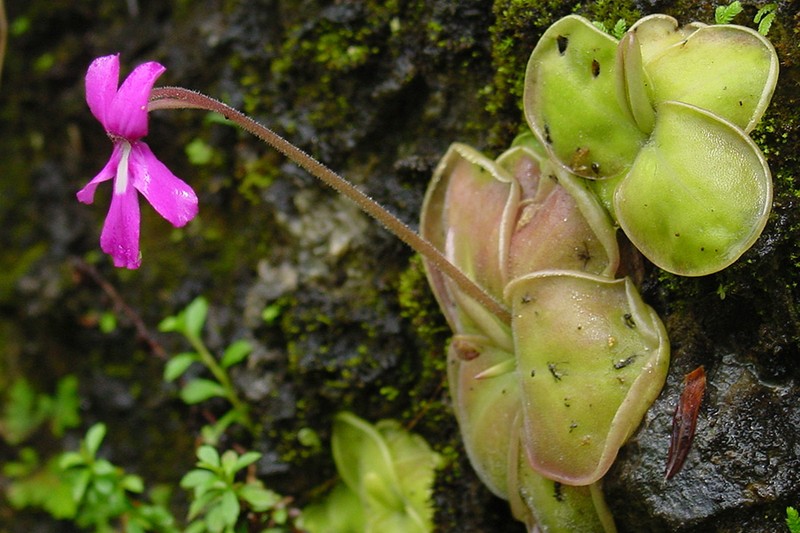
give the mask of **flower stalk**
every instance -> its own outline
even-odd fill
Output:
[[[511,323],[511,315],[508,309],[469,278],[428,241],[412,230],[407,225],[349,182],[320,162],[273,131],[235,109],[220,101],[198,92],[178,87],[163,87],[152,89],[148,110],[165,109],[200,109],[218,113],[274,148],[332,188],[347,197],[366,213],[381,223],[391,232],[416,251],[428,259],[437,269],[456,283],[462,291],[483,305],[493,314],[505,323]]]

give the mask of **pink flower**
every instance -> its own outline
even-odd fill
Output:
[[[79,201],[91,205],[98,184],[113,178],[113,192],[109,211],[104,224],[100,240],[102,250],[113,257],[115,266],[135,269],[141,265],[141,254],[139,249],[140,215],[137,191],[142,194],[161,216],[177,227],[183,226],[195,217],[198,211],[198,199],[192,188],[173,174],[155,156],[146,143],[140,140],[148,131],[148,101],[155,79],[165,71],[165,67],[155,62],[148,62],[135,68],[119,88],[119,54],[97,58],[90,65],[86,75],[86,100],[93,114],[104,127],[113,144],[112,156],[103,168],[77,195]]]

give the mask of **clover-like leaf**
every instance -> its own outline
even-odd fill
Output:
[[[420,232],[456,266],[491,295],[500,298],[504,287],[503,268],[513,222],[511,210],[519,199],[519,189],[508,174],[493,161],[471,147],[457,143],[452,145],[439,164],[426,194],[421,217]],[[457,291],[441,273],[427,265],[428,279],[452,329],[462,331],[466,328],[484,332],[500,343],[508,337],[508,326],[501,323],[481,305]]]
[[[536,161],[534,153],[522,147],[515,147],[502,154],[498,160],[499,165],[508,167],[509,171],[522,190],[522,195],[514,211],[514,224],[508,249],[508,257],[504,278],[508,282],[516,278],[540,270],[557,269],[570,269],[598,274],[611,275],[616,271],[619,259],[615,232],[608,217],[587,187],[585,182],[546,161]]]
[[[600,479],[610,467],[619,449],[640,422],[645,412],[662,388],[668,367],[669,351],[666,333],[656,313],[643,302],[629,279],[612,280],[608,278],[568,271],[549,271],[532,274],[510,283],[506,292],[513,305],[513,327],[518,377],[522,392],[524,422],[523,445],[533,468],[550,479],[573,485],[588,485]]]
[[[364,479],[368,474],[378,480],[384,487],[393,491],[391,501],[402,501],[402,497],[399,492],[399,482],[392,460],[391,453],[384,440],[374,427],[351,413],[344,412],[336,415],[334,422],[332,445],[333,456],[339,473],[345,483],[363,499],[365,495]],[[375,493],[375,487],[371,486],[371,493]]]
[[[643,63],[649,63],[655,57],[671,46],[686,40],[690,35],[699,29],[707,26],[706,24],[695,22],[680,26],[677,20],[670,16],[662,14],[654,14],[639,19],[627,32],[636,35],[640,45]]]
[[[753,244],[765,226],[772,199],[772,184],[770,172],[762,153],[749,137],[734,125],[704,110],[678,102],[664,102],[658,108],[659,118],[651,139],[642,149],[627,177],[618,186],[614,199],[614,208],[621,227],[632,242],[646,257],[665,270],[681,275],[696,276],[712,273],[728,266]]]
[[[533,132],[552,152],[560,163],[577,175],[592,178],[610,177],[627,170],[646,135],[628,117],[628,113],[620,107],[617,92],[616,40],[598,29],[587,20],[578,16],[568,16],[555,23],[542,36],[528,62],[523,99],[526,117]]]
[[[514,421],[522,407],[516,375],[514,371],[516,366],[513,353],[495,347],[487,338],[475,335],[456,335],[450,345],[448,355],[448,379],[455,412],[468,456],[478,476],[491,491],[501,498],[509,498],[508,485],[508,452],[512,437]]]
[[[717,25],[698,28],[685,39],[671,45],[644,61],[644,67],[652,83],[653,98],[656,105],[664,101],[677,101],[693,105],[715,114],[735,124],[746,132],[750,132],[760,120],[772,96],[778,77],[778,60],[774,48],[766,38],[750,28],[733,25]],[[638,28],[646,28],[648,24],[644,21]]]

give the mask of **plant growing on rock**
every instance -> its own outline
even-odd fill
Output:
[[[303,526],[312,533],[384,532],[389,533],[423,533],[432,529],[433,510],[430,505],[430,496],[434,478],[434,470],[441,465],[442,460],[421,437],[405,430],[394,420],[381,420],[374,426],[348,412],[336,414],[333,426],[332,447],[337,469],[342,480],[324,500],[303,510]]]
[[[117,93],[113,61],[102,57],[87,77],[88,102],[116,143],[110,165],[80,194],[83,201],[97,182],[116,176],[114,193],[125,197],[126,222],[138,223],[138,205],[128,181],[148,198],[147,168],[155,158],[133,158],[146,128],[146,111],[141,105],[126,111],[119,94],[149,95],[148,109],[195,108],[218,112],[271,145],[349,198],[423,255],[432,289],[453,331],[448,356],[448,374],[455,410],[469,456],[480,477],[494,493],[509,500],[514,515],[534,531],[615,531],[599,483],[663,386],[670,356],[666,332],[657,314],[643,302],[632,280],[622,275],[615,223],[621,227],[630,241],[657,266],[678,274],[698,276],[724,269],[752,245],[764,226],[771,202],[771,177],[765,159],[748,135],[765,111],[778,77],[774,48],[757,32],[737,26],[678,25],[671,17],[656,15],[639,20],[617,41],[579,16],[566,16],[547,30],[530,57],[524,99],[525,114],[536,140],[526,134],[495,161],[460,143],[453,145],[437,168],[424,202],[420,236],[335,173],[265,127],[215,99],[177,87],[150,90],[158,68],[150,63],[145,75],[130,77]],[[194,215],[178,217],[176,206],[192,204],[185,184],[167,172],[158,172],[154,207],[175,225]],[[119,266],[138,267],[138,233],[116,218],[114,235],[103,246]],[[342,470],[350,489],[396,509],[410,509],[393,489],[388,491]],[[129,112],[136,127],[122,130],[110,119]],[[361,427],[360,442],[371,433],[350,419],[349,428]]]
[[[553,160],[575,174],[597,181],[595,185],[628,238],[654,264],[675,274],[695,276],[713,273],[731,264],[755,242],[765,225],[772,198],[771,174],[762,153],[747,135],[759,121],[770,100],[778,77],[777,55],[770,42],[754,30],[740,26],[692,24],[682,27],[667,15],[653,15],[636,22],[618,42],[578,15],[560,20],[545,32],[529,60],[524,101],[526,116],[536,136],[546,145]]]

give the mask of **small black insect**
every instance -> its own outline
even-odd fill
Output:
[[[560,482],[556,481],[554,483],[554,498],[559,502],[563,502],[564,500],[564,496],[562,490],[562,485]]]
[[[595,78],[599,76],[600,72],[600,66],[599,62],[595,59],[593,59],[591,65],[592,74]]]
[[[567,37],[559,35],[556,39],[557,43],[557,47],[560,55],[564,55],[565,52],[567,48],[569,39]]]
[[[547,365],[550,372],[556,381],[561,381],[562,377],[566,374],[565,373],[559,370],[557,366],[557,363],[548,363]]]
[[[636,355],[635,354],[630,356],[625,359],[617,361],[613,364],[614,369],[619,370],[624,368],[628,366],[633,363],[636,357]]]

